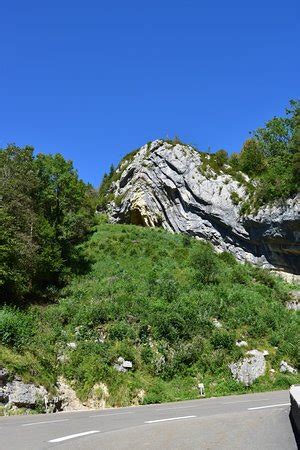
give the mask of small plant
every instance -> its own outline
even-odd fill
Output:
[[[232,191],[230,195],[230,197],[232,201],[232,202],[234,205],[238,205],[239,204],[241,200],[238,194],[234,191]]]

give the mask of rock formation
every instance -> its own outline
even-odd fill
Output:
[[[129,223],[147,226],[161,226],[169,231],[184,233],[210,241],[218,251],[228,251],[235,255],[237,259],[254,263],[266,268],[271,268],[300,275],[300,233],[299,196],[280,205],[266,206],[254,214],[242,215],[241,206],[247,198],[246,184],[250,182],[248,177],[240,172],[235,173],[226,165],[220,170],[214,169],[210,162],[211,156],[197,151],[190,146],[177,143],[178,144],[157,140],[146,145],[123,160],[116,171],[114,179],[109,189],[109,200],[106,206],[106,211],[112,223]]]
[[[250,356],[240,361],[233,363],[229,365],[233,378],[246,386],[252,385],[255,380],[259,377],[265,374],[266,369],[265,354],[257,350],[253,350],[246,353]]]

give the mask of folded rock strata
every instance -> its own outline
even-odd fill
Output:
[[[255,214],[241,215],[241,205],[247,198],[245,184],[249,181],[248,177],[240,172],[238,178],[223,171],[215,171],[204,163],[203,156],[189,145],[173,144],[158,139],[144,146],[133,156],[124,159],[118,168],[116,174],[118,179],[111,184],[110,193],[114,199],[105,207],[111,223],[128,223],[152,227],[160,226],[172,232],[183,233],[210,241],[218,251],[228,251],[235,255],[238,260],[250,262],[264,267],[300,275],[300,219],[299,196],[277,205],[263,207]],[[205,155],[206,163],[211,156]]]

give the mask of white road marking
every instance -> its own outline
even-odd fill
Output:
[[[222,402],[223,406],[225,404],[232,404],[241,403],[258,402],[267,401],[268,399],[266,398],[264,399],[248,400],[242,400],[230,402]]]
[[[183,419],[194,418],[196,418],[195,414],[190,416],[175,417],[171,418],[161,419],[146,421],[143,423],[148,423],[148,424],[160,422],[171,421]]]
[[[31,423],[25,423],[20,426],[24,426],[22,427],[30,426],[44,424],[51,423],[64,422],[70,420],[68,419],[63,419],[59,420],[56,420],[35,422]]]
[[[281,404],[276,404],[263,406],[248,408],[248,410],[256,410],[270,408],[285,406],[289,406],[291,404],[289,403],[283,403]]]
[[[103,414],[91,415],[88,417],[92,418],[103,417],[108,417],[118,415],[122,415],[133,414],[133,412],[125,412],[121,413],[111,413]]]
[[[91,430],[93,431],[89,431],[75,434],[53,439],[48,441],[50,443],[55,443],[64,441],[75,438],[92,434],[98,433],[101,431],[97,430]]]
[[[156,411],[164,411],[178,409],[195,408],[197,408],[201,405],[192,405],[188,406],[181,406],[166,408],[156,408]]]

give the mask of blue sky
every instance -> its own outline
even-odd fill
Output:
[[[299,98],[300,76],[300,0],[273,1],[265,0],[247,2],[237,1],[167,0],[63,1],[15,1],[1,3],[0,76],[0,148],[13,141],[19,145],[31,144],[38,151],[49,153],[61,152],[67,159],[72,159],[81,177],[97,186],[103,174],[126,153],[156,138],[178,135],[182,140],[195,144],[201,149],[239,151],[249,132],[273,116],[281,114],[290,98]]]

